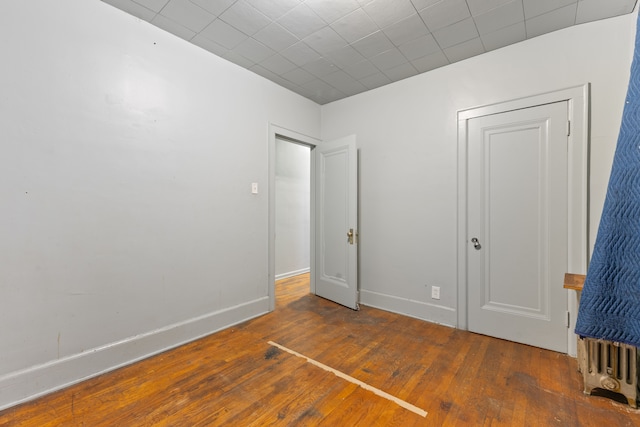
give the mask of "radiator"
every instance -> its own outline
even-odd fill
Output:
[[[638,392],[638,380],[639,364],[637,348],[633,346],[607,341],[581,337],[578,341],[578,355],[579,369],[584,379],[584,393],[590,395],[594,389],[601,389],[621,394],[626,397],[630,407],[637,408]]]

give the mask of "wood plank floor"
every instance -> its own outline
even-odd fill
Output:
[[[440,326],[367,307],[356,312],[309,294],[308,274],[277,282],[277,306],[274,312],[132,365],[84,382],[26,404],[0,412],[0,426],[265,426],[444,426],[640,426],[640,412],[610,399],[582,395],[582,379],[576,369],[576,360],[561,354]],[[272,345],[269,340],[333,368],[428,412],[426,417],[421,416]]]

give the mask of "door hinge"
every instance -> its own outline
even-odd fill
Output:
[[[570,326],[570,313],[568,310],[566,313],[566,327],[569,328]]]
[[[571,134],[571,121],[567,121],[567,136],[570,136]]]

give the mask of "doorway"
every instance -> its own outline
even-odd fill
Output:
[[[269,311],[275,310],[276,246],[276,148],[279,140],[310,147],[311,154],[310,173],[310,201],[309,205],[310,219],[310,292],[351,308],[358,309],[357,251],[358,241],[357,179],[358,173],[356,136],[352,135],[319,144],[317,139],[274,125],[270,125],[269,134],[268,250],[268,285]]]
[[[311,152],[320,141],[317,139],[270,123],[269,128],[268,150],[269,154],[268,215],[269,244],[268,251],[268,280],[269,310],[273,311],[275,307],[275,278],[284,278],[287,274],[287,269],[293,275],[292,265],[302,265],[305,255],[301,256],[277,252],[276,235],[278,218],[277,213],[277,188],[278,146],[285,149],[280,151],[280,156],[284,155],[284,168],[295,169],[284,174],[296,175],[293,193],[297,193],[296,197],[291,195],[288,203],[298,204],[302,195],[306,172],[304,167],[295,166],[290,163],[296,160],[303,160],[306,148],[309,154],[308,172],[309,185],[308,218],[301,212],[296,212],[293,216],[297,217],[298,226],[296,231],[289,230],[290,237],[283,237],[283,241],[301,233],[308,219],[309,228],[307,249],[312,248],[315,243],[315,235],[313,227],[315,220],[315,201],[311,195],[314,178],[314,165],[311,159]],[[309,250],[309,259],[308,268],[313,273],[315,260]],[[310,279],[310,292],[315,294],[315,281],[312,273]],[[286,222],[287,218],[280,218],[281,226]],[[276,271],[276,260],[278,256],[278,271]]]
[[[310,206],[311,194],[310,171],[311,159],[310,152],[312,147],[276,136],[275,194],[275,234],[276,238],[275,251],[275,281],[310,272]]]
[[[458,327],[494,336],[574,354],[576,350],[573,328],[577,307],[576,295],[562,289],[562,272],[582,273],[587,269],[587,178],[588,84],[521,99],[458,112],[459,181],[458,262]],[[537,338],[546,332],[534,332],[514,319],[535,319],[554,330],[556,343],[550,346]],[[551,146],[546,139],[549,123],[547,115],[556,113],[562,118],[553,118],[555,137],[560,139],[559,145],[553,145],[554,152],[544,151]],[[514,219],[508,231],[508,218],[521,215],[531,212],[529,225]],[[551,221],[546,208],[551,204],[563,204]],[[554,162],[551,178],[547,174],[548,160]],[[552,178],[561,188],[549,187],[547,180]],[[498,194],[516,202],[512,204],[503,199],[491,199]],[[530,283],[520,288],[510,286],[521,281]],[[545,111],[550,104],[555,104],[555,113]],[[513,185],[529,186],[527,191],[521,191]],[[517,261],[511,260],[515,253],[522,257]],[[550,259],[560,255],[553,267]],[[530,179],[523,179],[525,168]],[[548,241],[550,230],[555,232]],[[515,271],[525,272],[519,277]],[[493,206],[487,200],[497,202]],[[536,260],[527,261],[535,255]]]

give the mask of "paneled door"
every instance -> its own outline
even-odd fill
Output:
[[[563,275],[567,270],[567,233],[568,213],[567,193],[568,105],[566,101],[548,104],[470,119],[468,123],[467,226],[468,323],[470,331],[562,352],[567,352],[567,294],[563,287]]]
[[[356,139],[354,135],[320,144],[312,151],[315,158],[315,225],[315,287],[317,295],[328,299],[353,309],[358,309],[357,252],[357,223],[358,213],[357,156]]]

